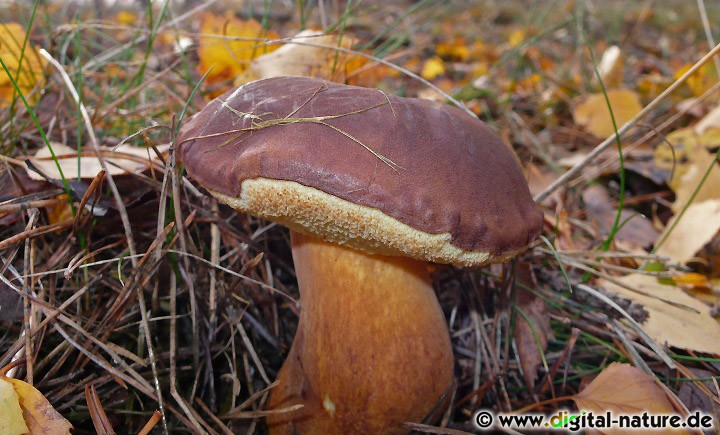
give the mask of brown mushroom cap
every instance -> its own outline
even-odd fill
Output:
[[[372,89],[348,86],[311,78],[283,77],[255,81],[220,96],[186,123],[175,142],[188,174],[221,200],[242,211],[282,223],[292,229],[370,253],[410,256],[417,259],[471,266],[493,262],[524,250],[542,230],[542,212],[532,199],[522,173],[511,150],[484,123],[454,107],[425,100],[401,98]]]

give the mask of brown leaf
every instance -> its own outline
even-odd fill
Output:
[[[538,367],[543,363],[542,354],[547,348],[548,341],[554,338],[547,314],[547,305],[544,299],[529,290],[536,288],[536,282],[528,263],[519,263],[516,269],[516,303],[514,335],[517,345],[520,362],[525,380],[532,390],[534,388]]]
[[[610,411],[617,414],[637,414],[645,411],[655,414],[665,414],[676,413],[675,409],[662,388],[655,383],[655,379],[641,370],[629,364],[613,363],[606,368],[584,389],[572,397],[579,409],[600,413]]]
[[[703,381],[698,381],[692,382],[681,382],[678,394],[678,398],[689,410],[699,410],[709,414],[714,414],[715,419],[719,418],[718,411],[713,401],[713,396],[712,391],[716,390],[711,380]],[[713,372],[699,368],[688,368],[694,377],[698,378],[711,379],[716,375]],[[710,394],[706,394],[709,390]]]
[[[626,208],[621,211],[620,222],[624,223],[615,234],[615,240],[630,243],[632,248],[645,248],[651,245],[657,240],[658,234],[650,220],[631,209]],[[595,224],[601,237],[609,234],[615,221],[617,209],[611,205],[612,199],[603,186],[599,185],[591,185],[583,192],[582,196],[588,216]]]
[[[21,321],[23,317],[23,313],[20,296],[12,289],[4,283],[0,283],[0,321],[11,322]]]

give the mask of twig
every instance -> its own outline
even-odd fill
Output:
[[[0,250],[5,249],[23,240],[36,237],[48,233],[64,229],[73,225],[73,219],[63,221],[41,227],[37,227],[12,236],[4,240],[0,241]],[[29,274],[25,276],[33,276],[36,274]]]

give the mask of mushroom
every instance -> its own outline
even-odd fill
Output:
[[[241,211],[277,222],[290,228],[293,258],[301,296],[300,318],[293,345],[278,375],[279,386],[271,391],[268,408],[279,409],[302,403],[297,411],[273,414],[267,421],[273,433],[406,433],[403,422],[433,421],[446,407],[454,387],[453,355],[445,318],[429,279],[427,261],[472,267],[502,261],[526,249],[542,229],[542,212],[532,199],[513,152],[484,123],[454,107],[435,102],[391,96],[379,90],[348,86],[311,78],[279,77],[251,82],[212,101],[183,127],[175,143],[188,174],[219,200]]]

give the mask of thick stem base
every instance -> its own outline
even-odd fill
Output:
[[[271,392],[269,409],[283,408],[298,403],[305,405],[302,410],[272,416],[267,419],[273,433],[407,433],[401,423],[407,421],[420,422],[430,414],[442,412],[453,386],[453,356],[445,319],[431,285],[425,264],[408,258],[373,256],[292,232],[293,257],[301,294],[302,307],[298,329],[291,351],[278,376],[280,385]]]

